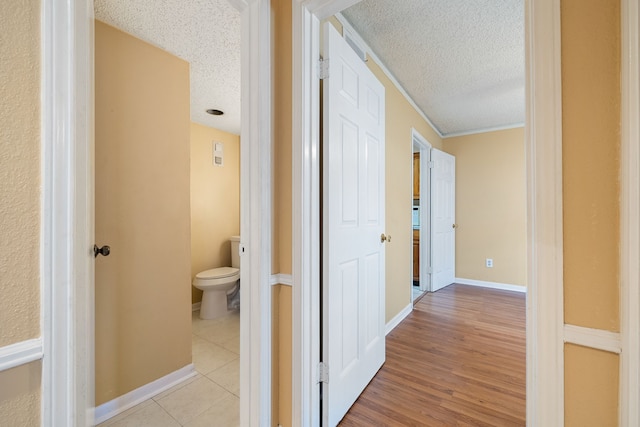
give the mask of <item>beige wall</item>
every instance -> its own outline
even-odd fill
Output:
[[[231,265],[231,257],[229,237],[240,233],[240,140],[238,136],[192,122],[191,127],[191,277],[204,270]],[[224,167],[213,167],[213,141],[224,143]],[[202,300],[202,292],[192,286],[192,304]]]
[[[0,294],[0,347],[40,336],[39,275],[40,196],[40,1],[4,0],[0,6],[0,25],[2,32],[0,39],[0,132],[0,228],[2,235],[0,242]]]
[[[41,392],[41,376],[42,366],[40,361],[37,361],[11,369],[6,371],[0,372],[0,425],[5,426],[35,427],[40,426]]]
[[[590,427],[617,426],[618,414],[619,366],[619,357],[615,354],[588,348],[567,344],[565,350],[565,427]]]
[[[273,177],[274,181],[273,204],[273,234],[272,273],[292,274],[292,268],[292,2],[288,0],[271,0],[272,12],[272,69],[273,153]],[[285,427],[291,426],[292,403],[291,360],[292,331],[291,314],[291,288],[283,285],[275,285],[272,293],[273,326],[272,356],[275,364],[272,374],[272,423],[274,427],[280,424]]]
[[[274,48],[272,53],[273,57],[272,65],[273,85],[272,91],[273,119],[273,170],[275,187],[273,205],[274,217],[272,265],[273,273],[292,274],[292,129],[292,12],[291,1],[285,0],[272,0],[273,42]]]
[[[515,285],[526,286],[527,231],[526,226],[526,189],[524,127],[444,139],[444,150],[456,157],[456,255],[456,277],[461,278]],[[488,269],[485,265],[486,258],[492,258],[495,266]]]
[[[278,343],[278,348],[279,358],[281,366],[278,372],[279,393],[278,406],[278,417],[279,423],[283,426],[292,426],[292,420],[292,342],[290,338],[292,335],[292,288],[289,286],[279,286],[278,304],[280,308],[278,317],[279,329],[279,334],[286,339],[280,339]]]
[[[0,324],[0,347],[40,336],[40,247],[40,5],[40,1],[4,0],[0,4],[0,26],[2,33],[0,41],[0,228],[2,237],[0,241]],[[35,362],[0,372],[0,425],[40,426],[40,400],[41,362]]]
[[[565,323],[614,331],[619,331],[619,187],[620,125],[620,4],[618,0],[561,0],[562,34],[563,170],[564,287]],[[618,356],[567,345],[565,349],[565,401],[567,426],[615,426],[618,422],[617,412]]]
[[[103,23],[96,22],[95,30],[96,228],[96,242],[111,245],[111,256],[96,259],[96,404],[102,404],[185,366],[191,362],[191,346],[190,176],[189,66],[186,62]]]
[[[565,294],[565,319],[567,323],[615,331],[619,330],[618,286],[619,238],[619,212],[620,100],[620,9],[618,0],[562,0],[563,100],[563,175]]]

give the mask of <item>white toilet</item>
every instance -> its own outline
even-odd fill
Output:
[[[231,248],[231,267],[221,267],[208,270],[198,273],[193,280],[193,286],[203,291],[203,295],[200,310],[200,319],[213,319],[225,315],[234,311],[227,308],[227,295],[234,293],[239,286],[240,272],[240,264],[239,248],[240,236],[233,236],[230,238]]]

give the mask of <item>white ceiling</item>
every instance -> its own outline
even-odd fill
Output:
[[[95,15],[97,19],[124,31],[165,50],[190,63],[191,95],[191,119],[195,122],[236,134],[240,134],[240,54],[241,50],[240,37],[240,13],[225,0],[95,0]],[[225,114],[221,116],[211,116],[204,111],[211,108],[223,110]]]
[[[342,13],[443,136],[517,125],[524,123],[524,0],[364,0]],[[240,134],[240,13],[225,0],[95,0],[96,18],[157,46],[189,62],[191,70],[191,117],[193,121],[236,134]],[[209,108],[222,109],[226,115],[214,117],[204,113]]]
[[[365,0],[344,11],[343,15],[370,47],[418,106],[444,136],[481,130],[524,124],[525,101],[524,86],[524,0]]]

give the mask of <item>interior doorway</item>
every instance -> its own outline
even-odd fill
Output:
[[[199,319],[201,293],[190,286],[197,274],[200,286],[211,287],[212,278],[230,294],[237,290],[238,262],[233,263],[232,236],[240,235],[240,73],[240,13],[225,1],[187,6],[169,3],[157,10],[151,4],[95,0],[95,209],[96,242],[111,245],[111,256],[96,258],[95,297],[95,364],[96,420],[99,424],[143,400],[147,417],[167,413],[181,423],[222,418],[232,424],[239,423],[239,401],[240,317],[237,309],[227,311],[227,295],[219,295],[220,304],[208,305],[207,321]],[[203,26],[203,21],[216,23],[228,42],[222,50],[215,37],[194,37],[180,29]],[[176,410],[175,399],[203,402],[189,410]],[[211,60],[225,57],[231,66],[225,69]],[[136,414],[131,413],[122,421],[135,423]],[[225,82],[229,93],[221,93],[219,80]],[[215,408],[215,401],[225,399],[225,408]],[[217,115],[206,113],[213,106]],[[167,25],[153,25],[160,20]]]
[[[527,94],[535,88],[537,97],[527,96],[527,138],[526,142],[527,158],[543,160],[528,165],[527,174],[528,191],[529,271],[530,282],[527,303],[527,421],[554,423],[562,397],[558,392],[558,378],[562,378],[560,364],[555,362],[563,358],[558,326],[562,318],[561,277],[554,273],[562,270],[557,257],[541,255],[538,242],[549,240],[554,248],[561,248],[562,235],[557,233],[562,195],[556,192],[562,174],[552,166],[557,164],[560,135],[558,118],[561,105],[555,91],[554,83],[559,83],[559,31],[557,25],[560,10],[554,8],[551,0],[527,3],[525,15],[525,31],[534,42],[526,45],[529,73],[526,78]],[[316,378],[318,330],[316,304],[317,299],[318,275],[312,264],[318,251],[314,244],[319,236],[317,217],[318,207],[312,195],[318,194],[319,182],[313,175],[318,166],[315,157],[302,154],[318,152],[318,121],[317,106],[319,102],[318,84],[313,77],[317,65],[320,21],[356,2],[331,1],[327,2],[294,2],[294,35],[294,138],[300,138],[301,143],[294,146],[294,156],[304,160],[301,167],[294,172],[294,207],[301,215],[294,217],[294,252],[305,256],[294,256],[294,281],[301,284],[293,290],[294,314],[293,348],[293,377],[294,391],[293,395],[294,421],[304,425],[317,425],[319,418],[319,394],[310,378]],[[555,195],[546,204],[535,203],[538,194]]]
[[[432,281],[432,269],[431,250],[432,246],[431,235],[431,176],[430,171],[432,146],[419,132],[413,129],[411,142],[413,150],[412,165],[413,169],[412,232],[412,281],[411,285],[412,299],[414,303],[427,292],[431,291]]]

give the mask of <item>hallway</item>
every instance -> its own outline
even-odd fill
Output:
[[[524,426],[526,402],[525,325],[526,295],[520,293],[453,284],[435,293],[427,294],[416,304],[412,313],[387,336],[386,362],[341,422],[339,426]]]

